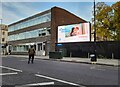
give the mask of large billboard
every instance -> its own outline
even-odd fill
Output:
[[[90,23],[82,23],[78,24],[74,24],[70,25],[58,26],[58,43],[62,43],[73,42],[79,42],[90,41]]]

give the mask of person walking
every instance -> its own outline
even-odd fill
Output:
[[[32,45],[30,49],[29,47],[28,54],[29,54],[28,65],[30,63],[30,60],[32,64],[34,60],[35,50],[33,46]],[[31,59],[32,57],[32,61]]]

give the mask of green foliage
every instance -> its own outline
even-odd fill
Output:
[[[115,40],[120,40],[120,1],[112,5],[112,8],[114,12],[114,19],[113,20],[115,24],[114,23],[115,31],[115,38],[114,36]]]
[[[104,2],[100,2],[96,4],[96,6],[95,10],[96,16],[95,15],[96,19],[96,34],[97,40],[103,40],[101,41],[106,40],[120,40],[120,2],[117,2],[111,6],[106,5]]]

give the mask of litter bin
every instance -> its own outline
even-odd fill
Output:
[[[90,57],[92,62],[96,62],[97,60],[96,55],[95,54],[91,54]]]

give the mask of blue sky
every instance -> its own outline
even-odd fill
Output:
[[[88,21],[91,21],[93,8],[93,2],[2,2],[2,20],[4,24],[10,24],[14,22],[16,22],[20,20],[36,14],[49,9],[55,6],[65,9],[70,12]],[[110,5],[116,2],[105,2]]]

